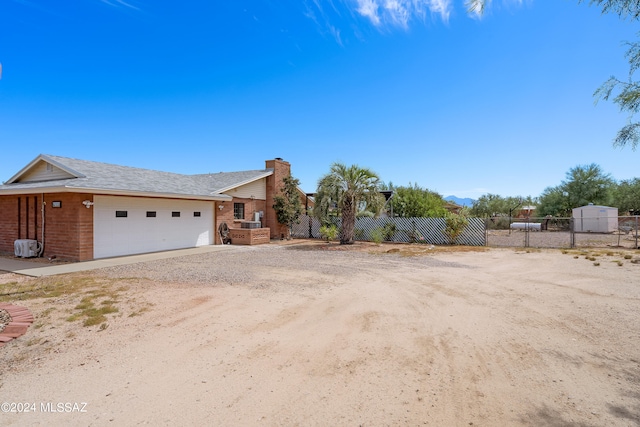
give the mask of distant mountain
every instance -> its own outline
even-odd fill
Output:
[[[444,197],[444,200],[450,201],[461,206],[466,206],[471,207],[475,200],[470,198],[459,198],[455,196],[451,195],[450,196]]]

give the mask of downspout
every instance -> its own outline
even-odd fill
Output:
[[[39,256],[42,256],[44,252],[45,226],[45,209],[46,201],[45,203],[44,193],[42,193],[42,197],[41,218],[42,223],[41,230],[41,247]]]

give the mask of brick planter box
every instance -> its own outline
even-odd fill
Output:
[[[268,243],[270,242],[270,228],[257,228],[253,229],[243,228],[230,228],[229,236],[232,244],[243,245],[254,245]]]

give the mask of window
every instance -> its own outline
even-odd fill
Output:
[[[116,218],[126,218],[128,215],[128,211],[116,211]]]
[[[151,217],[155,218],[156,216],[156,211],[147,211],[146,213],[146,217],[151,218]]]
[[[244,210],[245,204],[243,203],[234,203],[234,219],[244,219]]]
[[[197,211],[193,213],[193,216],[196,217],[201,217],[201,212]]]
[[[178,211],[173,211],[172,213],[172,217],[180,217],[180,212]]]

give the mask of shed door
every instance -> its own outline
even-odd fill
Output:
[[[213,202],[110,196],[94,196],[94,258],[100,258],[193,247],[213,244],[213,227],[214,221]]]

